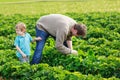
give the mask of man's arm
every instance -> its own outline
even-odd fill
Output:
[[[77,55],[79,53],[75,50],[73,50],[72,44],[72,40],[67,40],[67,44],[69,49],[70,47],[71,51],[70,53]]]
[[[70,47],[71,51],[73,49],[72,45],[72,41],[71,40],[67,40],[67,45],[69,49]]]
[[[59,32],[59,30],[56,34],[56,43],[55,47],[61,52],[65,54],[67,54],[71,53],[77,55],[77,51],[72,49],[72,41],[71,40],[67,40],[67,43],[68,47],[64,46],[63,43],[65,39],[66,41],[67,35],[67,34],[65,30],[58,29],[62,31]]]

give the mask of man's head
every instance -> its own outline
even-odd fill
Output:
[[[72,36],[80,36],[85,37],[86,36],[87,28],[84,24],[75,24],[71,29]]]

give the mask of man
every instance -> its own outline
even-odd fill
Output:
[[[72,36],[85,36],[86,34],[86,26],[82,24],[77,24],[77,22],[71,18],[67,16],[59,14],[49,14],[51,15],[46,15],[41,17],[37,22],[36,27],[36,35],[37,37],[41,37],[42,39],[41,41],[37,41],[36,48],[36,50],[35,50],[31,64],[38,64],[40,62],[42,54],[42,51],[44,47],[46,40],[49,36],[50,35],[54,37],[56,41],[55,47],[61,52],[65,54],[73,54],[77,55],[79,53],[75,50],[73,50],[72,45],[72,39],[71,41]]]

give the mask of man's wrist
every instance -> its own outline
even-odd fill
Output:
[[[72,50],[70,50],[70,54],[72,54]]]

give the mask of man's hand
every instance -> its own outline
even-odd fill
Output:
[[[78,55],[78,52],[75,50],[71,50],[71,53],[75,55]]]

